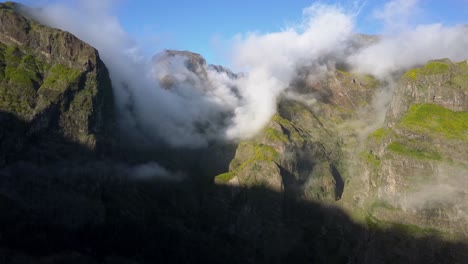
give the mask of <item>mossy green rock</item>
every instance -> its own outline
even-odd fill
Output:
[[[399,120],[409,108],[413,104],[436,104],[454,111],[466,111],[468,108],[468,100],[465,99],[468,97],[468,67],[466,61],[455,63],[447,59],[428,62],[424,67],[409,70],[404,74],[396,90],[389,110],[387,116],[387,121],[391,125]]]
[[[337,70],[333,75],[321,82],[310,85],[300,80],[296,81],[291,88],[299,93],[309,94],[314,91],[318,93],[310,105],[305,102],[284,98],[279,101],[277,112],[266,127],[254,138],[240,143],[238,147],[234,158],[231,162],[229,172],[219,175],[215,179],[215,183],[252,187],[260,185],[282,192],[289,197],[327,202],[334,202],[341,199],[346,173],[344,167],[343,143],[337,131],[339,124],[357,115],[356,110],[370,101],[379,82],[371,76],[364,76]]]
[[[402,224],[406,226],[415,226],[422,230],[433,229],[439,230],[443,236],[451,239],[468,236],[468,217],[468,205],[466,201],[468,166],[468,103],[467,99],[468,85],[468,68],[466,62],[454,63],[447,59],[428,62],[424,67],[411,70],[404,74],[395,92],[383,127],[370,134],[360,158],[361,171],[365,179],[360,185],[366,188],[352,190],[356,193],[367,193],[361,206],[380,223],[384,221]],[[374,201],[383,201],[384,206],[376,205]],[[345,191],[346,196],[352,191]]]
[[[27,10],[17,4],[9,3],[0,3],[0,111],[12,114],[21,120],[30,124],[27,134],[38,134],[45,133],[58,135],[92,149],[96,148],[100,140],[107,138],[113,123],[113,99],[111,83],[106,67],[99,57],[98,51],[69,33],[42,25],[29,18],[26,14]]]

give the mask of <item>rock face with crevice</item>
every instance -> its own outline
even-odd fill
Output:
[[[298,77],[278,101],[277,111],[265,128],[253,138],[234,145],[215,145],[202,151],[168,150],[129,151],[120,159],[114,156],[96,157],[100,149],[109,146],[113,125],[111,85],[106,68],[95,49],[68,33],[41,25],[28,17],[27,10],[8,2],[0,5],[0,168],[0,263],[152,263],[156,262],[251,263],[463,263],[467,258],[468,215],[467,156],[467,115],[468,63],[439,60],[409,71],[402,76],[382,126],[371,133],[369,125],[375,123],[382,84],[371,76],[347,72],[344,67],[316,76],[313,69],[299,69]],[[167,75],[159,76],[162,88],[177,90],[186,83],[201,89],[211,89],[207,76],[212,70],[234,80],[240,76],[220,66],[207,66],[202,56],[190,52],[169,50],[155,57],[155,67],[168,67]],[[166,179],[136,180],[129,177],[135,169],[146,169],[153,165],[156,151],[171,168],[194,168],[184,181],[177,182]],[[360,35],[355,38],[355,46],[376,42],[378,38]],[[221,171],[228,161],[228,171],[213,178],[205,178]],[[131,167],[150,160],[147,165]],[[180,70],[183,74],[174,74],[174,69]]]
[[[379,106],[371,105],[374,100],[378,102],[379,82],[370,76],[361,76],[338,70],[321,77],[315,83],[298,78],[292,85],[293,95],[288,94],[278,103],[278,111],[264,130],[253,139],[239,144],[229,171],[214,178],[216,183],[240,186],[252,186],[261,185],[293,197],[336,204],[345,208],[359,220],[371,225],[388,226],[398,223],[410,229],[415,227],[416,233],[431,234],[451,238],[466,238],[468,234],[468,187],[467,172],[468,118],[467,112],[468,68],[466,61],[456,63],[444,59],[429,62],[424,66],[410,70],[404,74],[396,88],[389,108],[386,112],[384,125],[373,132],[362,122],[371,117]]]
[[[98,51],[86,43],[80,40],[70,33],[44,26],[29,18],[25,8],[17,4],[8,2],[0,4],[0,111],[12,114],[28,123],[16,140],[23,141],[25,146],[33,138],[40,138],[44,141],[60,137],[83,145],[91,149],[99,148],[108,136],[113,124],[113,99],[111,83],[106,67],[99,57]],[[21,144],[12,142],[16,147],[16,151],[21,152]],[[2,128],[0,136],[5,133]]]
[[[347,150],[337,130],[347,120],[358,117],[360,107],[367,106],[376,92],[378,83],[373,77],[354,74],[338,70],[325,75],[315,83],[310,83],[298,78],[292,85],[293,94],[286,95],[278,104],[278,111],[262,132],[253,139],[239,144],[235,156],[230,165],[230,171],[215,178],[216,183],[247,186],[262,185],[277,191],[283,192],[288,196],[319,201],[332,202],[340,200],[342,195],[347,174],[345,167]],[[303,99],[290,99],[299,97]]]
[[[366,140],[365,145],[360,154],[360,177],[356,177],[350,182],[347,194],[347,201],[362,208],[367,208],[371,220],[379,223],[396,222],[425,229],[428,232],[439,232],[441,236],[464,238],[468,237],[468,182],[467,176],[468,154],[467,148],[468,142],[468,102],[467,98],[468,88],[468,69],[466,61],[455,63],[445,59],[429,62],[423,67],[412,69],[404,74],[398,85],[386,117],[385,125],[372,133]],[[357,186],[367,186],[360,190]]]

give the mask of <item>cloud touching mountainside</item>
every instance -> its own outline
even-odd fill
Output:
[[[147,143],[164,142],[177,147],[201,147],[212,141],[235,141],[253,136],[268,122],[276,110],[276,100],[299,75],[299,69],[310,68],[307,78],[312,80],[327,71],[334,68],[336,63],[347,63],[356,71],[372,74],[381,79],[390,79],[396,73],[413,66],[421,64],[431,59],[449,58],[455,61],[465,60],[468,56],[465,50],[468,45],[467,28],[460,25],[448,27],[441,24],[418,25],[412,26],[409,20],[413,12],[419,12],[417,0],[407,1],[397,0],[387,2],[374,16],[384,22],[386,31],[379,35],[378,41],[366,42],[359,39],[355,27],[359,8],[346,9],[338,5],[315,4],[304,9],[301,23],[277,32],[240,34],[233,39],[233,64],[247,73],[236,77],[201,63],[202,71],[198,72],[189,69],[186,56],[174,55],[169,63],[156,63],[158,59],[146,57],[136,41],[124,30],[116,17],[112,13],[112,1],[95,2],[82,0],[76,7],[64,3],[51,5],[32,11],[32,15],[43,23],[71,32],[98,49],[111,74],[122,128]],[[160,78],[170,74],[175,81],[171,89],[164,89]]]

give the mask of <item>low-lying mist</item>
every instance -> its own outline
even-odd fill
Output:
[[[418,1],[393,0],[388,2],[374,14],[374,19],[385,23],[385,31],[372,40],[356,34],[356,22],[360,15],[359,8],[345,8],[338,5],[328,5],[317,3],[304,9],[301,22],[277,32],[261,33],[242,33],[233,37],[232,66],[246,73],[234,75],[202,63],[193,69],[187,56],[176,54],[161,60],[161,54],[154,57],[147,57],[137,42],[124,29],[112,11],[113,1],[104,1],[99,5],[91,1],[81,0],[77,6],[71,6],[65,2],[47,5],[33,11],[33,16],[45,24],[71,32],[98,49],[103,60],[109,69],[114,87],[121,127],[146,144],[163,142],[175,147],[201,147],[213,141],[229,142],[248,138],[260,131],[275,113],[277,100],[288,88],[291,82],[299,76],[299,69],[310,68],[307,80],[316,78],[326,71],[333,70],[336,63],[346,63],[354,71],[371,74],[387,82],[395,83],[394,75],[407,68],[422,64],[431,59],[447,58],[458,62],[467,58],[468,35],[466,27],[438,24],[412,25],[407,22],[413,11],[417,9]]]

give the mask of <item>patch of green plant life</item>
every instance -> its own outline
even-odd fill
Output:
[[[416,225],[399,223],[391,223],[391,228],[400,232],[414,237],[429,236],[442,236],[442,232],[439,231],[435,229],[429,228],[423,228]]]
[[[372,75],[367,74],[367,75],[364,76],[364,81],[367,86],[373,87],[375,88],[379,86],[380,85],[380,81],[377,79]]]
[[[288,120],[282,117],[278,114],[275,114],[271,120],[277,123],[282,127],[288,131],[289,133],[288,137],[282,133],[281,134],[285,137],[280,137],[279,139],[284,142],[287,142],[290,140],[298,145],[302,144],[305,140],[303,136],[299,133],[299,130]],[[287,141],[282,140],[287,139]]]
[[[31,87],[36,89],[41,85],[42,79],[37,66],[36,60],[30,55],[25,55],[21,60],[20,64],[14,70],[12,67],[10,72],[5,76],[9,79],[10,83],[25,86]]]
[[[464,69],[468,70],[468,61],[466,60],[459,62],[456,63],[457,66],[463,69]]]
[[[78,81],[81,74],[80,70],[68,68],[63,65],[59,64],[50,68],[46,78],[44,81],[43,86],[49,89],[54,89],[62,91],[66,89],[72,82]]]
[[[375,140],[377,142],[381,142],[383,138],[387,136],[389,134],[389,130],[388,130],[384,128],[380,128],[376,130],[369,135],[369,138]]]
[[[366,163],[370,165],[375,168],[379,168],[381,165],[381,159],[379,158],[375,155],[371,153],[367,153],[365,156]]]
[[[468,90],[468,71],[467,73],[463,73],[453,76],[450,82],[451,85],[457,87],[455,88],[460,88],[466,90]]]
[[[5,63],[13,67],[17,67],[21,61],[23,54],[17,46],[9,45],[8,45],[5,50],[5,54],[4,59],[5,57]]]
[[[420,71],[420,69],[412,69],[408,70],[404,75],[403,73],[403,78],[405,79],[409,79],[416,80]]]
[[[420,159],[439,160],[443,159],[442,158],[439,153],[432,151],[420,150],[412,148],[399,142],[393,142],[387,146],[387,150],[391,151],[398,154],[415,158]]]
[[[397,209],[388,202],[380,199],[373,201],[370,207],[372,211],[378,208],[381,208],[389,210],[393,210]]]
[[[279,155],[276,150],[272,147],[267,145],[261,144],[254,144],[254,154],[253,159],[259,161],[276,161],[279,157]]]
[[[448,73],[450,72],[450,66],[448,62],[438,61],[432,61],[427,63],[424,67],[420,68],[411,69],[406,72],[403,76],[404,79],[410,79],[415,80],[421,75],[432,75]]]
[[[83,111],[86,113],[90,113],[92,112],[93,104],[93,96],[91,91],[87,89],[83,89],[76,93],[76,94],[71,104],[73,108],[74,111]]]
[[[266,137],[270,140],[277,142],[279,141],[284,143],[288,143],[288,138],[280,131],[279,131],[276,129],[270,127],[266,129],[264,133],[265,133]]]
[[[424,66],[421,73],[429,75],[438,74],[448,73],[450,70],[450,66],[448,63],[439,61],[431,61]]]
[[[463,62],[456,63],[456,68],[453,75],[452,76],[450,81],[450,85],[454,86],[454,88],[460,88],[466,90],[468,90],[468,65],[467,61],[463,61]]]
[[[35,94],[34,90],[30,91],[31,90],[15,89],[10,89],[0,89],[0,109],[6,111],[15,113],[23,117],[28,116],[31,112]]]
[[[368,215],[365,217],[365,221],[369,229],[373,231],[384,230],[390,230],[395,231],[403,235],[407,235],[413,237],[436,236],[441,237],[444,235],[441,231],[431,228],[426,228],[420,227],[416,225],[410,224],[397,223],[385,221],[378,219],[372,215]]]
[[[421,71],[420,69],[411,69],[409,70],[405,73],[404,73],[402,77],[405,79],[409,79],[416,80],[418,77]]]
[[[235,175],[235,174],[231,172],[227,172],[219,175],[215,177],[215,183],[227,183],[236,176]]]
[[[375,231],[380,229],[384,229],[381,227],[383,226],[382,222],[378,219],[374,217],[375,216],[368,214],[365,218],[365,223],[366,223],[369,230]]]
[[[408,111],[399,124],[400,127],[418,132],[430,134],[439,134],[446,138],[458,139],[463,140],[468,140],[468,112],[466,111],[456,112],[435,104],[413,104]]]
[[[338,69],[337,68],[337,73],[338,73],[344,76],[351,76],[351,73]]]
[[[238,147],[237,155],[241,155],[240,152],[244,153],[245,159],[241,158],[242,161],[239,161],[239,158],[235,158],[231,163],[231,168],[233,173],[235,173],[254,163],[258,161],[263,162],[265,161],[270,162],[278,162],[279,156],[278,152],[272,147],[267,145],[250,142],[242,142]]]
[[[230,166],[231,171],[226,173],[221,174],[215,177],[215,183],[226,183],[236,176],[238,172],[242,171],[243,169],[248,168],[253,171],[257,170],[261,170],[261,166],[257,162],[278,162],[279,156],[278,152],[272,147],[267,145],[254,143],[255,142],[243,142],[239,144],[236,156],[245,156],[240,158],[238,157],[232,160]]]

